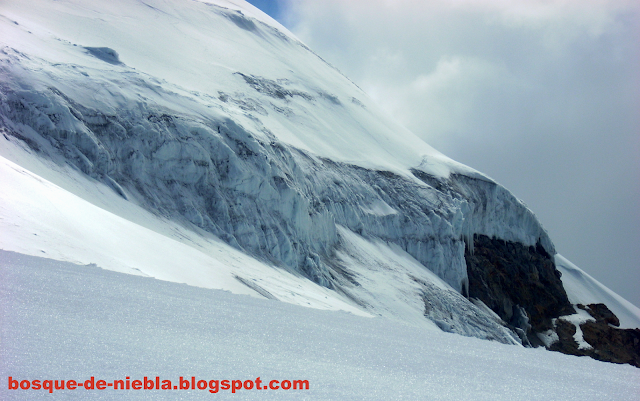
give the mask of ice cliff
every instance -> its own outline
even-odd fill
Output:
[[[556,253],[551,240],[532,212],[502,186],[482,174],[445,157],[379,111],[368,96],[279,25],[249,6],[223,1],[130,1],[96,2],[77,0],[62,3],[42,0],[34,8],[13,0],[0,5],[0,132],[20,142],[35,155],[64,163],[110,187],[117,195],[169,219],[206,230],[235,247],[274,266],[280,266],[348,297],[356,306],[375,311],[390,307],[377,298],[374,285],[367,286],[366,270],[383,263],[379,257],[357,272],[345,261],[358,253],[357,241],[400,248],[422,265],[423,272],[407,273],[413,293],[410,305],[446,331],[512,343],[527,341],[516,329],[526,331],[531,312],[512,302],[500,317],[480,301],[469,302],[469,255],[473,255],[476,242],[481,237],[518,245],[549,257]],[[558,293],[546,323],[569,305],[552,260],[546,267]],[[505,296],[491,293],[496,306]],[[525,306],[535,308],[535,299]]]
[[[172,100],[186,108],[197,100],[155,85],[149,77],[134,72],[106,81],[88,80],[84,74],[66,66],[48,65],[53,71],[70,68],[56,76],[56,82],[40,83],[33,62],[46,65],[44,60],[34,60],[5,47],[3,51],[3,75],[22,78],[5,79],[0,85],[4,134],[23,139],[33,149],[45,155],[60,154],[82,172],[106,183],[122,196],[134,200],[167,216],[179,216],[246,251],[303,273],[321,285],[331,287],[336,273],[330,269],[332,254],[340,244],[337,224],[366,237],[373,236],[398,245],[461,293],[468,277],[464,258],[465,243],[476,233],[532,245],[540,242],[553,254],[553,245],[533,214],[504,188],[480,174],[470,176],[457,173],[439,176],[426,172],[418,165],[403,174],[388,170],[368,168],[302,150],[281,140],[266,126],[257,134],[223,111],[227,105],[255,95],[254,108],[280,100],[283,106],[287,104],[286,87],[270,81],[272,93],[264,90],[266,79],[252,79],[245,89],[246,94],[209,99],[210,112],[199,115],[151,101],[141,102],[131,98],[149,93]],[[90,105],[77,98],[69,86],[101,94]],[[318,95],[308,94],[303,100],[310,107],[325,100]],[[348,142],[348,132],[338,137]],[[254,86],[257,82],[263,82],[257,91]]]

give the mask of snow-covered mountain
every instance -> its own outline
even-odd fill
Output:
[[[640,327],[640,311],[558,255],[547,233],[527,206],[490,178],[439,153],[380,111],[365,93],[276,22],[243,1],[133,0],[96,1],[6,0],[0,3],[0,132],[2,199],[0,205],[1,249],[85,264],[94,263],[102,268],[323,309],[344,310],[363,316],[381,316],[433,329],[517,345],[543,345],[560,351],[639,365],[638,331],[624,330]],[[591,344],[588,337],[595,331],[609,330],[632,345]],[[621,329],[611,328],[614,313]]]

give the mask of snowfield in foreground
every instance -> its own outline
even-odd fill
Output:
[[[608,288],[575,265],[561,255],[557,254],[555,258],[557,268],[562,274],[563,285],[572,304],[585,304],[603,303],[620,319],[620,328],[636,328],[640,327],[640,309]]]
[[[323,311],[216,290],[200,288],[30,256],[0,251],[0,309],[1,333],[0,396],[3,400],[64,399],[215,399],[410,400],[637,400],[640,393],[640,370],[627,365],[618,365],[536,349],[527,349],[410,326],[383,318],[365,318],[342,312]],[[177,380],[181,376],[203,379],[304,379],[310,382],[309,391],[222,391],[214,395],[206,391],[88,391],[83,389],[57,392],[53,397],[42,391],[7,390],[6,376],[24,379],[87,379],[91,376],[111,380],[159,376],[163,379]]]

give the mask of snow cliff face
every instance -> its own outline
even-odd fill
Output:
[[[458,293],[467,296],[469,288],[465,248],[472,253],[476,234],[530,246],[540,246],[550,255],[556,254],[553,244],[533,213],[507,190],[489,178],[442,155],[382,114],[361,90],[271,20],[246,7],[224,2],[115,1],[109,2],[39,0],[36,8],[17,1],[5,1],[0,8],[0,128],[5,136],[18,139],[40,157],[62,160],[87,175],[106,184],[121,196],[163,216],[204,229],[236,247],[269,263],[303,275],[320,285],[347,294],[358,305],[375,309],[375,296],[367,303],[365,280],[343,263],[353,241],[350,235],[399,247]],[[517,342],[486,309],[420,279],[412,280],[424,313],[444,330],[507,342]],[[454,320],[451,311],[467,310]]]
[[[162,89],[137,74],[115,82],[93,82],[80,72],[72,72],[51,86],[36,86],[37,74],[22,65],[33,61],[5,47],[3,56],[6,76],[26,78],[5,80],[1,87],[5,133],[25,140],[32,148],[45,154],[58,153],[84,173],[104,182],[125,198],[131,198],[165,215],[179,216],[244,250],[303,273],[321,285],[331,287],[335,273],[328,268],[333,252],[340,242],[336,226],[341,225],[363,236],[373,236],[397,244],[461,293],[467,279],[464,257],[465,242],[474,234],[483,234],[531,245],[541,242],[553,253],[553,246],[532,213],[505,189],[485,177],[456,174],[441,177],[425,172],[418,166],[410,171],[414,178],[387,170],[371,169],[317,155],[284,143],[266,128],[258,135],[216,110],[209,115],[194,116],[156,103],[124,102],[113,109],[86,106],[64,87],[95,85],[95,92],[107,92],[107,100],[115,102],[131,93],[140,94],[153,90],[180,103],[194,102]],[[265,79],[250,78],[246,88],[276,99],[282,95],[286,101],[287,88]],[[226,95],[218,98],[221,107],[240,100]],[[324,101],[307,94],[309,103]]]

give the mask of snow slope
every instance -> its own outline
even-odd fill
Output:
[[[6,400],[60,399],[105,400],[117,399],[146,400],[182,399],[304,400],[577,400],[636,400],[640,391],[640,370],[627,365],[617,365],[535,349],[529,349],[443,333],[380,318],[363,318],[351,314],[316,310],[288,304],[106,271],[94,266],[80,266],[0,251],[0,334],[3,345],[0,349],[0,398]],[[225,390],[213,395],[205,391],[87,391],[82,389],[56,392],[52,395],[39,391],[6,390],[6,377],[10,375],[16,378],[65,379],[86,380],[91,376],[108,380],[159,376],[174,381],[181,376],[202,379],[285,379],[307,379],[310,384],[310,391],[243,391],[233,394]]]
[[[248,294],[263,298],[260,293],[244,284],[235,277],[254,283],[256,289],[265,288],[276,299],[321,309],[339,309],[366,316],[370,315],[336,298],[333,292],[303,278],[274,267],[268,266],[212,237],[207,239],[168,221],[163,221],[143,209],[118,200],[106,187],[70,173],[57,177],[70,181],[75,177],[86,193],[93,189],[96,193],[86,196],[110,205],[113,211],[138,215],[134,219],[148,227],[135,223],[94,205],[4,158],[0,158],[0,183],[3,189],[0,195],[0,248],[32,255],[85,264],[95,263],[115,271],[208,288],[223,289],[239,294]]]
[[[551,255],[555,252],[552,242],[531,211],[505,189],[474,170],[445,157],[379,111],[359,88],[278,26],[227,8],[228,3],[214,4],[195,1],[119,1],[109,2],[40,0],[30,4],[11,0],[0,4],[0,83],[1,128],[5,134],[22,140],[43,157],[65,160],[82,172],[112,187],[116,192],[150,210],[183,219],[252,254],[275,261],[329,287],[335,285],[330,265],[331,254],[341,244],[336,223],[354,232],[395,243],[459,292],[465,284],[464,247],[476,233],[532,245],[540,242]]]
[[[335,259],[358,280],[358,284],[347,283],[337,291],[331,291],[300,276],[251,257],[203,232],[197,233],[170,221],[164,220],[123,199],[102,184],[90,181],[71,169],[35,158],[19,147],[5,142],[4,153],[57,181],[76,188],[83,198],[68,191],[0,156],[0,183],[4,190],[0,195],[0,248],[26,254],[86,264],[94,263],[111,270],[208,288],[227,290],[239,294],[247,294],[320,309],[341,310],[364,316],[378,315],[437,330],[445,323],[447,331],[514,344],[519,342],[509,331],[484,311],[476,307],[400,248],[379,240],[373,243],[342,228],[345,245]],[[430,320],[424,318],[424,291],[432,298],[444,300],[431,312],[438,314]]]
[[[154,0],[144,1],[118,0],[106,2],[79,0],[60,2],[48,0],[23,1],[11,0],[1,4],[3,46],[43,58],[28,68],[42,68],[42,61],[53,63],[38,79],[42,85],[58,86],[58,74],[63,73],[66,82],[76,72],[88,74],[94,82],[104,86],[105,81],[118,82],[137,74],[153,77],[150,89],[157,85],[174,90],[185,99],[170,98],[172,105],[185,113],[204,113],[216,116],[220,106],[219,95],[233,97],[236,92],[247,92],[247,82],[236,72],[255,77],[266,77],[285,88],[274,97],[267,96],[277,87],[267,87],[250,98],[243,94],[225,110],[255,135],[263,135],[265,127],[282,141],[315,154],[368,167],[406,173],[406,168],[419,165],[426,156],[438,160],[437,171],[447,175],[451,168],[473,171],[445,157],[408,131],[378,112],[368,97],[342,75],[309,50],[285,29],[244,1],[180,1]],[[153,93],[143,93],[127,90],[116,91],[108,87],[96,90],[96,84],[85,88],[77,85],[62,92],[72,89],[74,99],[107,113],[122,107],[123,103],[150,100],[163,104]],[[109,63],[84,48],[108,47],[118,53],[118,62]],[[292,119],[283,117],[290,109],[297,115]],[[191,110],[194,100],[202,104],[197,110]]]
[[[561,279],[570,301],[573,304],[581,304],[586,305],[594,303],[603,303],[617,316],[620,321],[620,328],[640,328],[640,309],[608,288],[572,263],[560,254],[556,254],[555,259],[557,268],[562,274]]]

